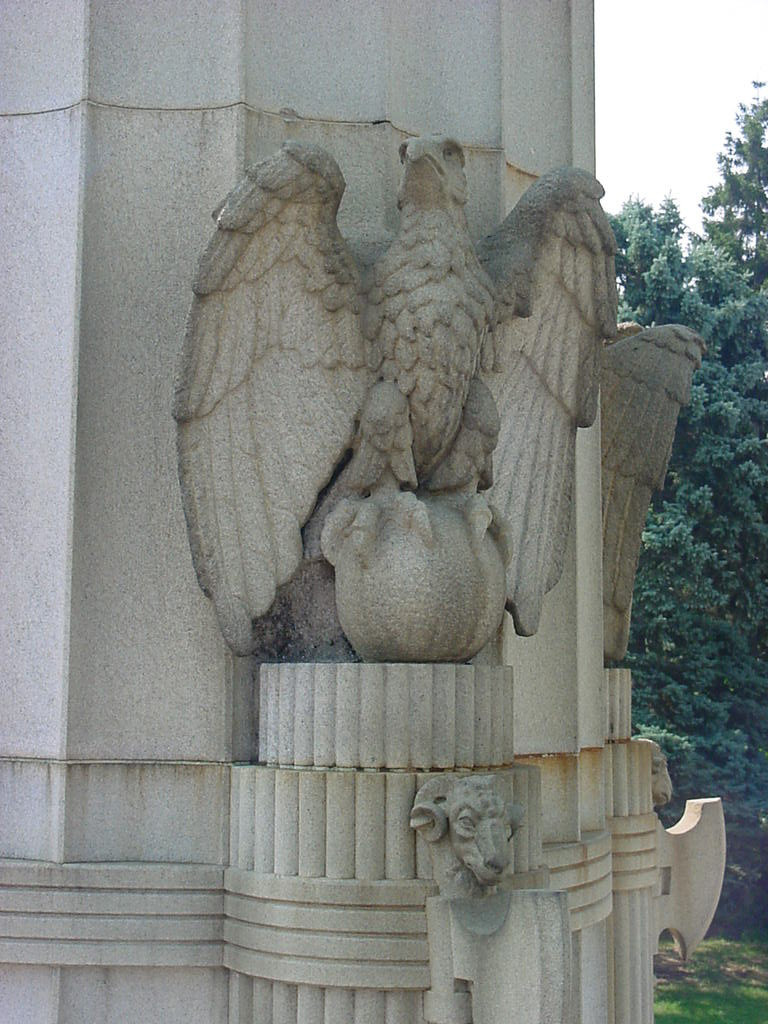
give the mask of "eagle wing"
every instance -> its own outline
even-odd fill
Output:
[[[240,656],[252,650],[252,621],[270,609],[278,587],[294,576],[302,557],[302,527],[354,435],[355,421],[370,381],[360,324],[358,271],[337,227],[336,213],[346,184],[333,158],[319,147],[289,141],[273,156],[249,170],[218,211],[216,231],[202,257],[193,286],[194,298],[188,319],[175,398],[180,482],[194,565],[203,591],[213,600],[224,638]]]
[[[705,343],[694,331],[679,325],[663,325],[642,330],[604,347],[602,355],[601,422],[602,474],[604,659],[618,661],[624,657],[628,641],[632,595],[644,526],[652,491],[661,489],[667,470],[680,408],[690,400],[692,374],[700,366]]]
[[[523,196],[500,227],[478,245],[478,258],[498,288],[497,317],[491,352],[484,355],[484,379],[493,393],[501,418],[501,429],[494,457],[494,485],[489,496],[511,527],[511,559],[507,571],[507,602],[519,634],[532,635],[538,627],[543,597],[561,577],[570,521],[577,427],[591,426],[596,416],[602,342],[616,332],[615,240],[598,200],[605,194],[597,181],[585,171],[568,168],[545,174]]]

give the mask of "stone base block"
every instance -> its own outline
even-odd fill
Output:
[[[431,955],[431,987],[424,997],[424,1019],[432,1024],[506,1024],[512,1019],[521,1024],[539,1024],[544,1021],[565,1023],[570,1020],[571,991],[571,938],[565,893],[526,890],[492,895],[480,900],[433,898],[427,904]]]
[[[415,794],[424,783],[444,773],[256,766],[233,766],[230,823],[231,868],[225,874],[224,964],[233,972],[230,993],[230,1024],[310,1024],[341,1021],[356,1024],[421,1024],[422,993],[430,987],[430,957],[425,910],[426,899],[437,892],[427,845],[408,824]],[[514,835],[509,888],[547,886],[547,871],[542,859],[540,820],[540,774],[537,768],[523,765],[497,769],[505,778],[505,788],[526,810],[525,823]]]
[[[0,1020],[20,1024],[58,1024],[59,969],[55,967],[23,964],[1,964],[0,969]]]
[[[572,934],[573,978],[572,1009],[572,1022],[580,1024],[605,1024],[612,1021],[609,1013],[610,999],[610,984],[607,942],[607,935],[610,919],[606,918]]]

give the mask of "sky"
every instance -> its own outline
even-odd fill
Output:
[[[752,81],[768,81],[768,0],[595,0],[596,99],[596,174],[607,192],[602,206],[611,213],[618,212],[624,200],[635,194],[656,206],[669,194],[677,200],[687,227],[701,229],[700,200],[719,179],[716,156],[722,150],[727,131],[734,129],[738,103],[749,103],[755,94]]]

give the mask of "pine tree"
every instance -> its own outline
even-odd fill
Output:
[[[724,151],[717,157],[722,179],[702,201],[702,208],[708,216],[704,221],[706,236],[722,250],[731,254],[737,262],[750,272],[754,286],[760,288],[768,278],[768,98],[761,98],[759,94],[765,83],[753,82],[758,94],[749,106],[741,104],[736,118],[738,129],[737,134],[727,133]]]
[[[669,199],[658,210],[632,199],[612,221],[618,245],[617,268],[621,300],[620,317],[644,324],[682,322],[700,331],[709,348],[693,384],[691,405],[681,412],[667,481],[649,511],[634,593],[630,644],[626,663],[633,669],[635,729],[658,740],[669,756],[677,796],[666,817],[668,824],[679,817],[686,797],[723,795],[731,850],[720,925],[734,933],[746,924],[768,921],[765,856],[768,836],[759,830],[768,815],[768,426],[768,289],[756,290],[750,257],[721,246],[715,237],[687,240],[677,206]]]

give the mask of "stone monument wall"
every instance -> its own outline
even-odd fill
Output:
[[[611,822],[628,813],[642,826],[651,810],[645,792],[621,810],[620,746],[607,746],[609,697],[602,666],[599,424],[578,434],[574,516],[563,578],[546,600],[540,633],[521,640],[506,620],[501,641],[470,666],[413,669],[403,698],[403,668],[266,667],[226,654],[211,606],[199,590],[189,555],[176,475],[172,390],[194,268],[211,230],[210,214],[249,166],[289,139],[320,143],[338,160],[348,182],[338,225],[359,253],[395,229],[399,143],[422,132],[451,132],[465,148],[472,236],[488,233],[540,173],[564,164],[594,169],[591,0],[479,0],[475,3],[331,2],[116,3],[111,0],[28,0],[6,10],[0,69],[4,154],[1,511],[7,558],[0,607],[3,707],[0,743],[0,1018],[18,1022],[148,1024],[417,1020],[428,979],[424,902],[435,890],[425,844],[404,826],[413,796],[432,770],[476,767],[506,773],[528,816],[513,842],[519,883],[567,891],[573,938],[574,1022],[612,1021],[614,986],[625,984],[613,958],[613,929],[650,911],[647,878],[627,859],[621,918],[610,919],[617,882],[611,866],[633,840]],[[322,904],[329,932],[326,975],[288,922],[295,901]],[[350,715],[344,689],[360,695],[359,714]],[[404,963],[392,971],[394,929]],[[472,718],[461,713],[471,675]],[[268,894],[255,869],[275,882]]]

